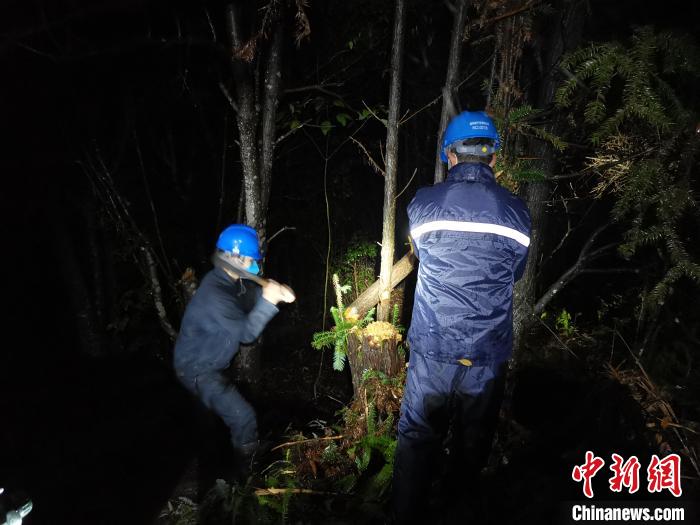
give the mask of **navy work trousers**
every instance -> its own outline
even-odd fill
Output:
[[[505,364],[496,364],[489,366],[466,366],[435,361],[413,351],[410,356],[405,389],[398,428],[398,442],[394,468],[392,499],[393,513],[398,523],[412,523],[423,522],[430,498],[432,484],[444,464],[449,465],[447,486],[461,486],[461,498],[466,497],[466,486],[475,482],[488,457],[502,399]]]
[[[252,406],[248,403],[231,382],[226,379],[220,372],[210,372],[193,377],[178,373],[179,380],[211,410],[221,418],[230,430],[232,444],[235,450],[241,450],[246,445],[257,442],[258,438],[256,414]]]

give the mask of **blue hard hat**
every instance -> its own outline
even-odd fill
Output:
[[[224,229],[220,235],[217,242],[216,247],[221,250],[235,254],[233,255],[247,256],[257,260],[262,258],[259,249],[259,242],[257,232],[252,227],[241,224],[233,224]]]
[[[440,157],[443,162],[448,161],[445,151],[447,147],[456,142],[476,138],[483,138],[495,141],[494,147],[487,152],[492,153],[499,149],[500,145],[500,139],[495,124],[489,115],[483,111],[465,111],[453,118],[446,127],[443,137]],[[466,153],[472,153],[467,150]]]

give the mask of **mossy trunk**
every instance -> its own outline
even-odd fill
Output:
[[[362,378],[366,370],[371,370],[380,372],[390,378],[395,377],[401,372],[405,365],[405,359],[399,354],[398,347],[400,337],[395,327],[389,323],[374,322],[363,330],[351,334],[348,338],[348,359],[351,371],[354,395],[355,399],[364,399]]]

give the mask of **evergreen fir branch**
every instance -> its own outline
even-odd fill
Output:
[[[602,122],[606,115],[606,108],[604,96],[599,94],[597,98],[587,104],[584,113],[584,117],[586,122],[590,124],[596,124]]]
[[[608,178],[595,186],[599,194],[610,189],[615,198],[612,213],[613,220],[626,226],[625,241],[619,248],[622,255],[628,258],[644,247],[655,247],[666,269],[649,295],[657,305],[663,304],[678,280],[684,277],[700,285],[700,268],[681,236],[681,226],[691,220],[700,223],[697,198],[693,195],[691,180],[697,173],[698,141],[692,135],[695,122],[683,87],[696,84],[700,75],[700,51],[693,41],[669,32],[657,33],[650,27],[637,28],[627,45],[616,43],[592,44],[569,54],[563,61],[563,66],[574,73],[566,79],[556,93],[558,107],[570,109],[569,121],[576,121],[575,114],[581,115],[595,152],[591,157],[591,167],[599,166],[598,173]],[[609,95],[614,88],[622,97],[613,99]],[[614,160],[615,168],[610,169],[610,159]]]

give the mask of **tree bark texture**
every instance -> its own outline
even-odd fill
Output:
[[[549,216],[546,212],[546,204],[550,197],[551,189],[547,181],[537,181],[527,183],[522,194],[529,208],[532,222],[531,240],[527,266],[523,277],[515,287],[514,308],[514,361],[517,361],[518,351],[526,333],[537,320],[534,309],[539,291],[537,279],[545,245],[545,237]],[[545,26],[551,30],[540,34],[535,45],[540,72],[543,77],[537,89],[530,97],[536,108],[545,108],[551,105],[559,83],[556,73],[556,66],[566,52],[571,51],[579,45],[582,35],[583,19],[585,15],[585,2],[578,0],[561,0],[552,21]],[[539,167],[545,174],[552,174],[555,164],[555,157],[552,145],[543,141],[532,142],[531,149],[533,156],[541,158]],[[548,130],[556,133],[558,123],[554,122]]]
[[[445,84],[443,85],[441,114],[437,137],[436,155],[434,177],[434,184],[442,182],[445,177],[446,166],[440,157],[442,135],[449,119],[457,113],[455,101],[455,89],[457,84],[459,68],[461,63],[463,45],[462,44],[463,35],[467,18],[467,11],[470,0],[457,0],[457,10],[454,16]]]
[[[269,201],[276,132],[275,124],[279,97],[281,77],[281,50],[283,35],[283,23],[277,23],[274,29],[264,79],[261,148],[261,204],[263,212],[267,210]]]
[[[399,341],[395,338],[383,339],[379,345],[373,344],[371,336],[363,331],[348,336],[348,361],[350,366],[354,395],[356,399],[362,399],[363,384],[362,377],[367,370],[378,371],[389,377],[396,377],[406,365],[396,349]]]
[[[227,9],[227,24],[232,46],[232,66],[238,106],[237,121],[239,133],[240,153],[244,184],[246,222],[257,230],[262,227],[262,206],[260,189],[261,185],[258,167],[257,140],[257,129],[258,115],[256,110],[252,66],[234,55],[236,50],[243,46],[239,9],[233,4],[228,4]]]
[[[390,309],[391,279],[395,248],[396,189],[397,184],[399,116],[401,101],[401,88],[403,57],[403,48],[405,17],[405,9],[404,0],[396,0],[394,27],[391,61],[391,80],[387,129],[386,165],[385,170],[382,238],[380,272],[380,302],[377,314],[377,320],[384,321],[388,320]]]
[[[227,28],[230,35],[233,77],[235,88],[237,108],[236,117],[239,134],[240,156],[243,174],[241,197],[239,203],[239,218],[241,209],[245,209],[245,223],[256,229],[260,240],[260,248],[264,258],[267,249],[266,230],[266,220],[271,188],[276,132],[275,123],[281,83],[281,60],[283,32],[282,5],[273,24],[271,37],[266,52],[258,51],[258,56],[248,60],[236,55],[246,44],[241,29],[243,25],[240,5],[230,3],[227,7]],[[243,380],[254,383],[259,379],[261,372],[260,343],[241,348],[235,362],[236,375]],[[261,87],[258,78],[263,77]]]

